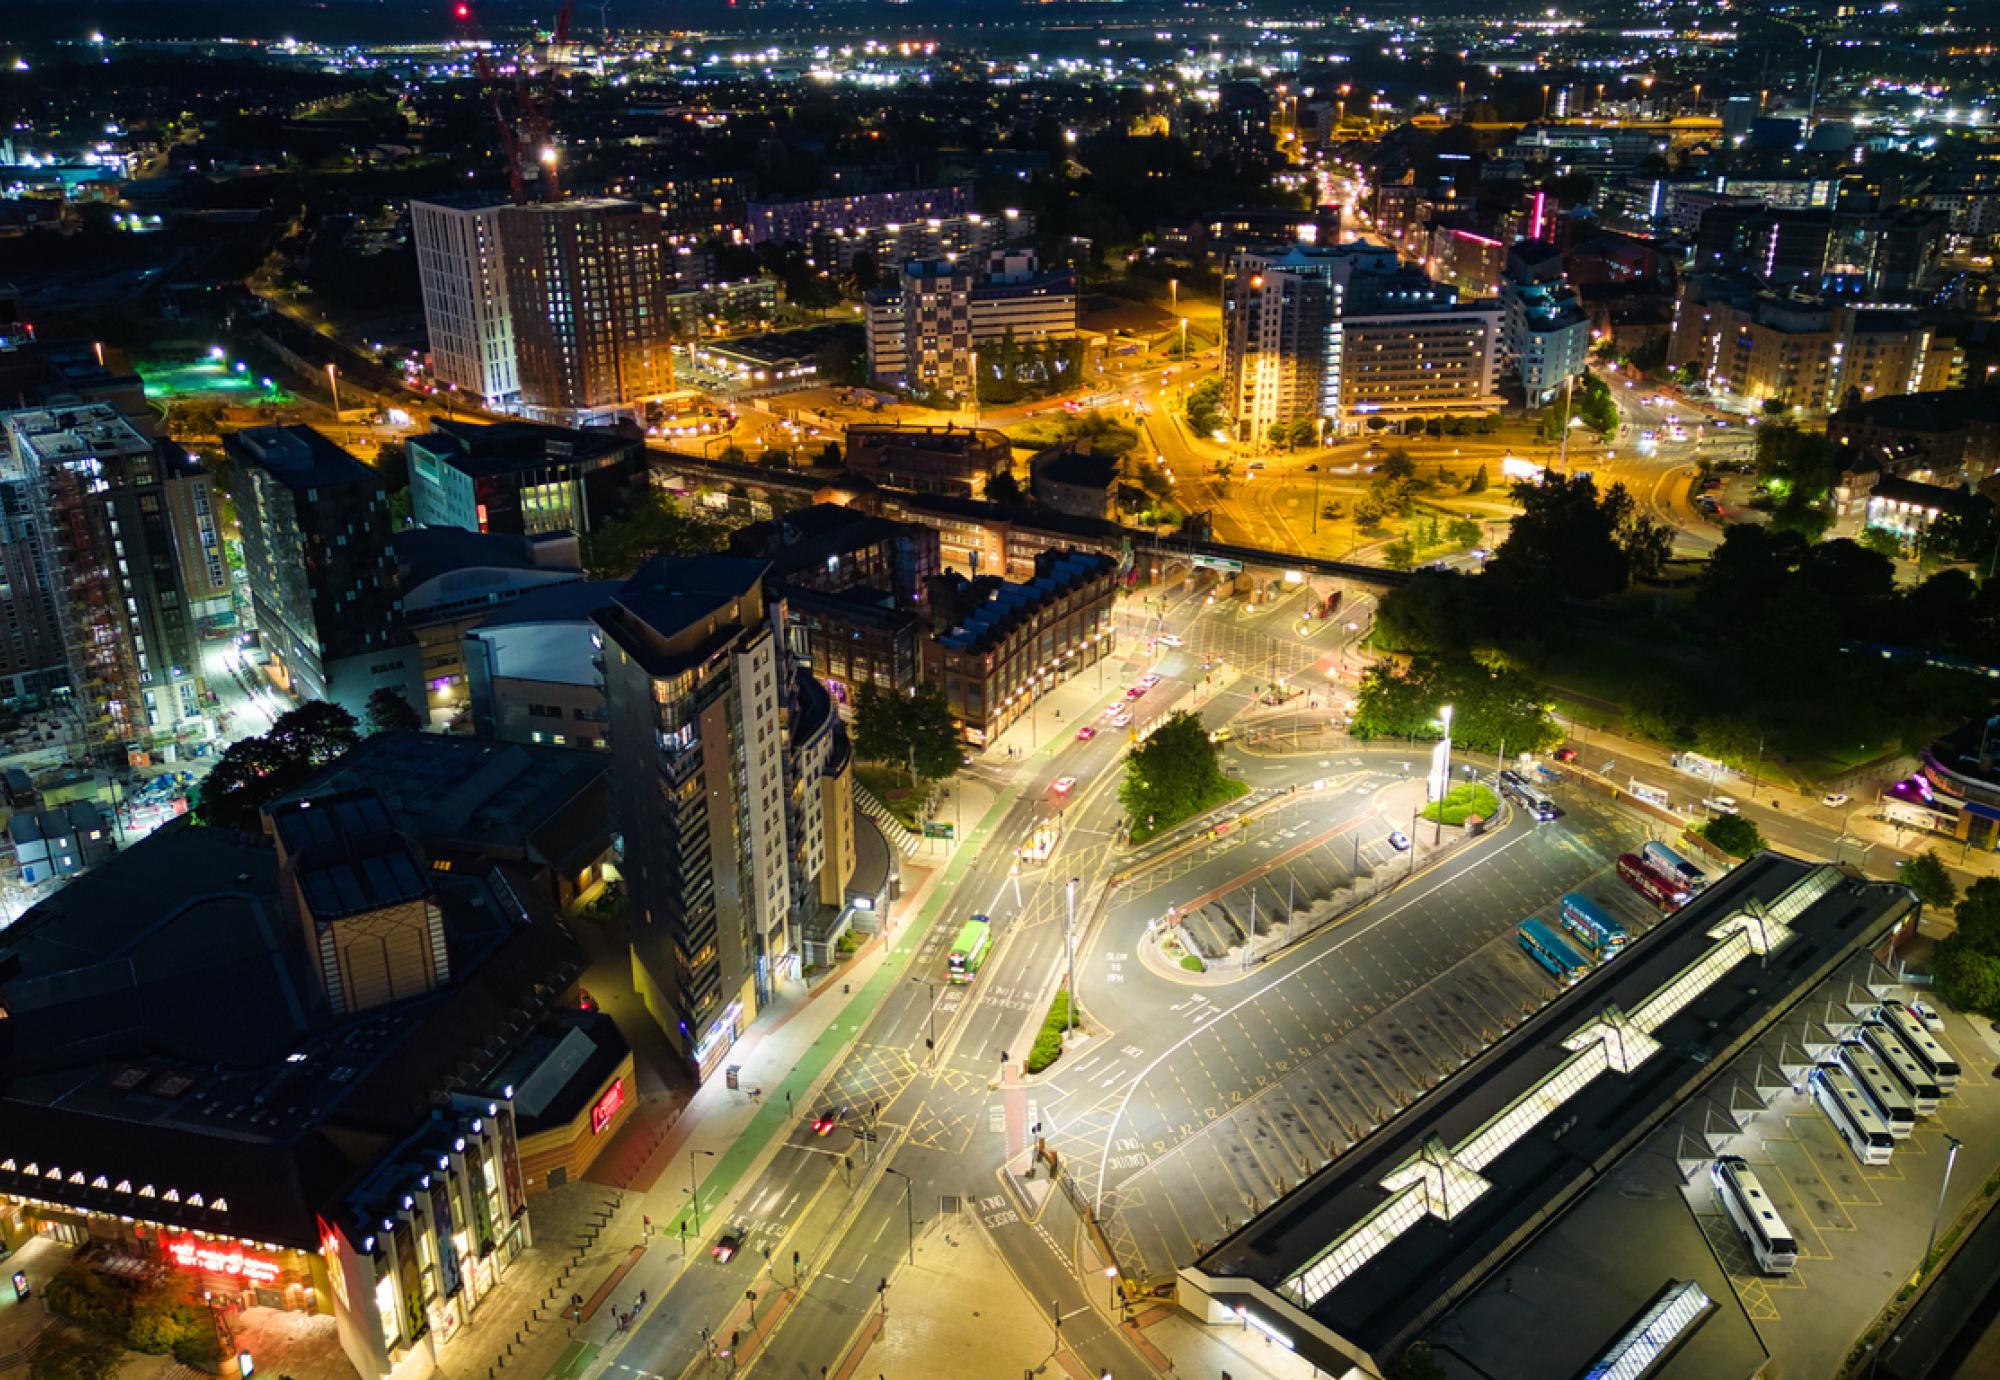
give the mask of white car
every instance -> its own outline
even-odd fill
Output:
[[[1125,728],[1133,721],[1131,711],[1122,709],[1112,717],[1111,723],[1114,728]]]
[[[1832,792],[1823,795],[1821,804],[1830,808],[1839,808],[1847,804],[1850,798],[1846,792]]]
[[[1737,803],[1733,797],[1727,795],[1703,798],[1702,805],[1716,815],[1735,814],[1739,812]]]
[[[1934,1008],[1923,1002],[1910,1002],[1909,1008],[1923,1026],[1932,1033],[1943,1033],[1945,1027],[1941,1017]]]
[[[1408,851],[1411,846],[1410,838],[1400,830],[1392,831],[1388,836],[1388,843],[1397,851]]]
[[[1067,775],[1057,779],[1052,786],[1052,792],[1057,795],[1065,795],[1073,789],[1077,781],[1076,777]]]
[[[1160,644],[1169,647],[1178,648],[1184,645],[1184,639],[1179,635],[1168,633],[1162,633],[1157,640]]]

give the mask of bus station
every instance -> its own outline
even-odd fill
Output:
[[[1678,1318],[1674,1355],[1657,1374],[1704,1376],[1754,1375],[1767,1357],[1743,1303],[1681,1200],[1663,1191],[1632,1204],[1613,1190],[1637,1160],[1656,1167],[1662,1156],[1633,1154],[1694,1103],[1713,1100],[1718,1077],[1846,965],[1886,955],[1917,918],[1916,901],[1898,886],[1860,881],[1837,869],[1766,853],[1748,861],[1566,991],[1422,1100],[1180,1270],[1180,1303],[1209,1323],[1254,1329],[1334,1375],[1358,1363],[1380,1373],[1412,1339],[1474,1337],[1481,1358],[1463,1374],[1576,1374],[1608,1356],[1633,1329],[1657,1340],[1660,1318]],[[1590,1230],[1600,1213],[1617,1220],[1613,1240],[1648,1242],[1646,1251],[1585,1251],[1595,1273],[1558,1307],[1509,1259],[1525,1248],[1540,1254],[1542,1237]],[[1495,1309],[1486,1288],[1504,1271],[1510,1293],[1530,1294],[1563,1322],[1543,1325],[1514,1364],[1489,1369],[1501,1351],[1485,1327],[1465,1329],[1447,1314],[1470,1298]],[[1706,1172],[1715,1152],[1696,1133],[1680,1156],[1712,1205]],[[1624,1268],[1607,1272],[1598,1256],[1619,1255]]]

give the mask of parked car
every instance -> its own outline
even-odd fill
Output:
[[[1408,851],[1411,847],[1411,842],[1408,836],[1399,830],[1392,830],[1388,836],[1388,841],[1392,848],[1398,851]]]
[[[1846,792],[1831,792],[1822,796],[1822,804],[1827,807],[1836,809],[1846,805],[1851,798]]]
[[[1942,1018],[1934,1008],[1924,1002],[1911,1002],[1909,1008],[1923,1026],[1932,1033],[1943,1033],[1945,1028]]]

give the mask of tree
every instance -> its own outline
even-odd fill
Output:
[[[1522,481],[1512,485],[1512,496],[1522,509],[1491,567],[1502,582],[1538,591],[1543,597],[1591,600],[1624,591],[1629,585],[1636,557],[1647,560],[1656,541],[1623,485],[1615,485],[1600,497],[1591,475],[1558,475],[1545,470],[1539,483]]]
[[[1125,776],[1120,786],[1120,800],[1135,826],[1151,829],[1164,828],[1211,806],[1229,787],[1221,768],[1218,750],[1200,719],[1187,711],[1176,711],[1128,757]]]
[[[1859,546],[1891,560],[1900,557],[1903,551],[1903,541],[1890,530],[1878,527],[1869,527],[1858,539]]]
[[[313,770],[340,755],[357,741],[354,717],[343,708],[325,701],[311,701],[281,716],[266,734],[247,737],[229,745],[203,782],[196,812],[202,824],[254,833],[261,828],[260,813],[265,805],[301,785]]]
[[[985,498],[987,502],[1008,506],[1020,506],[1028,502],[1017,478],[1010,468],[992,476],[987,482],[985,489]]]
[[[1921,903],[1933,909],[1946,909],[1954,905],[1958,898],[1958,887],[1935,850],[1927,851],[1901,861],[1897,869],[1897,881],[1912,891]]]
[[[1318,426],[1314,418],[1301,418],[1292,422],[1288,430],[1287,443],[1292,448],[1300,448],[1312,445],[1318,437]]]
[[[29,1380],[108,1380],[116,1373],[123,1361],[123,1350],[107,1337],[63,1328],[58,1328],[42,1336],[28,1370]]]
[[[812,464],[814,468],[837,469],[841,468],[843,462],[841,448],[837,442],[828,441],[812,456]]]
[[[1741,859],[1763,850],[1765,843],[1756,825],[1739,814],[1730,813],[1718,816],[1700,827],[1699,832],[1712,844],[1730,856]]]
[[[629,506],[624,515],[599,524],[596,530],[586,536],[583,543],[583,566],[593,579],[629,579],[645,560],[656,554],[695,555],[717,552],[726,544],[727,531],[719,525],[690,515],[678,504],[650,492]]]
[[[1474,495],[1486,492],[1489,486],[1488,468],[1483,464],[1474,471],[1464,491],[1469,495]]]
[[[1424,1341],[1417,1341],[1408,1346],[1387,1369],[1387,1380],[1447,1380],[1447,1372],[1434,1356],[1431,1345]]]
[[[902,763],[913,776],[936,781],[952,775],[963,762],[959,733],[941,689],[932,685],[908,697],[871,683],[863,686],[856,696],[853,724],[853,739],[856,752],[867,759]]]
[[[1414,566],[1416,559],[1416,548],[1408,537],[1404,537],[1389,543],[1384,549],[1384,562],[1391,570],[1408,571]]]
[[[1467,517],[1454,517],[1448,523],[1445,530],[1447,542],[1452,545],[1463,548],[1476,547],[1481,541],[1483,529],[1477,521]]]
[[[366,704],[366,717],[370,734],[398,731],[420,731],[424,726],[423,718],[404,696],[392,687],[382,686],[372,691]]]
[[[1960,934],[1945,939],[1938,947],[1932,965],[1935,990],[1946,1003],[1961,1011],[1992,1016],[2000,1013],[2000,959],[1977,949]]]
[[[1407,450],[1401,447],[1394,447],[1385,454],[1378,468],[1378,473],[1385,478],[1396,481],[1414,479],[1416,471],[1415,462]]]

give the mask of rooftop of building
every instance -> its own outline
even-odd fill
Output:
[[[733,338],[700,346],[703,352],[738,359],[768,369],[816,362],[823,351],[838,344],[859,345],[862,340],[862,327],[856,323],[828,323],[819,325]]]
[[[1820,979],[1911,911],[1914,898],[1897,885],[1857,881],[1834,869],[1767,852],[1748,860],[1401,1114],[1205,1253],[1193,1269],[1221,1283],[1233,1276],[1251,1280],[1358,1350],[1377,1357],[1404,1341],[1445,1303],[1478,1286],[1512,1243],[1541,1229]]]
[[[1004,432],[994,429],[969,427],[960,425],[896,424],[851,425],[847,433],[850,456],[856,447],[875,448],[959,455],[967,454],[975,449],[986,450],[1004,446],[1011,456],[1011,443]]]
[[[1875,480],[1869,496],[1871,501],[1876,499],[1939,512],[1964,512],[1968,514],[1991,514],[1992,504],[1975,492],[1926,483],[1894,476],[1882,476]]]
[[[451,526],[408,527],[391,533],[390,542],[407,591],[456,571],[471,569],[530,570],[549,568],[535,558],[537,539],[508,534],[474,532]]]
[[[198,1230],[312,1249],[315,1214],[371,1160],[375,1143],[429,1119],[434,1097],[464,1085],[464,1069],[488,1065],[523,1022],[536,1020],[581,968],[583,956],[566,929],[533,898],[521,902],[485,869],[432,876],[450,947],[454,983],[421,996],[340,1018],[328,1009],[297,925],[286,914],[269,839],[180,825],[151,835],[31,909],[0,938],[0,956],[19,960],[3,989],[10,1016],[0,1090],[0,1190]]]
[[[473,631],[542,624],[582,624],[591,622],[593,614],[612,603],[623,582],[615,580],[578,580],[532,590],[512,600],[474,625]]]
[[[1109,490],[1116,481],[1118,470],[1118,457],[1066,445],[1052,448],[1035,456],[1031,463],[1034,478],[1101,492]]]
[[[598,1089],[632,1051],[612,1018],[600,1011],[563,1010],[548,1018],[477,1081],[480,1086],[495,1089],[513,1086],[517,1136],[567,1126],[583,1113]],[[627,1088],[627,1097],[636,1099],[639,1089]]]
[[[83,402],[0,413],[0,421],[25,459],[31,457],[40,463],[59,463],[106,455],[144,455],[154,450],[154,441],[140,432],[117,408],[103,402]]]
[[[95,831],[100,834],[111,831],[115,825],[108,808],[94,800],[74,800],[65,804],[42,809],[17,810],[8,818],[7,833],[17,846],[29,843],[60,840],[78,834],[89,836]]]
[[[1858,401],[1841,408],[1833,418],[1835,424],[1848,423],[1899,430],[1939,434],[1955,431],[1976,422],[1992,425],[2000,424],[2000,388],[1988,386],[1903,394],[1890,394]]]
[[[835,591],[827,591],[804,585],[787,583],[783,587],[785,601],[795,612],[822,613],[849,622],[894,630],[920,623],[919,615],[907,609],[898,609],[891,593],[867,586],[857,586]]]
[[[755,589],[769,570],[769,563],[759,559],[720,555],[662,556],[651,557],[619,590],[616,602],[660,633],[672,635],[729,606]]]
[[[314,774],[304,786],[284,797],[280,804],[305,796],[365,788],[377,793],[398,828],[422,841],[427,851],[466,850],[501,857],[537,857],[558,868],[580,865],[601,852],[610,831],[606,762],[601,753],[422,732],[398,731],[371,735]]]
[[[976,654],[992,646],[1017,624],[1050,601],[1093,579],[1109,577],[1116,570],[1116,562],[1101,553],[1072,551],[1050,552],[1038,556],[1036,577],[1023,582],[973,581],[973,586],[986,588],[988,597],[953,629],[939,636],[938,641],[949,650]]]
[[[607,428],[572,428],[515,420],[488,423],[433,418],[430,432],[410,438],[408,445],[444,460],[464,473],[478,477],[560,464],[588,464],[641,454],[643,438]]]
[[[398,831],[379,795],[370,788],[315,794],[273,805],[269,813],[272,828],[296,876],[301,894],[315,919],[322,921],[422,901],[430,886],[406,840]]]
[[[912,525],[899,523],[840,504],[816,503],[739,529],[731,535],[730,548],[733,555],[768,560],[773,574],[781,579],[794,573],[824,566],[828,559],[869,546],[892,541],[911,531]]]
[[[342,447],[309,425],[296,424],[252,427],[225,436],[224,443],[232,455],[256,463],[283,484],[295,490],[382,482],[374,471]]]

